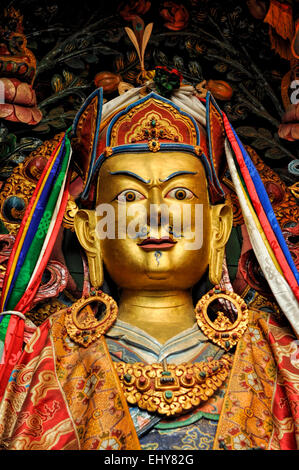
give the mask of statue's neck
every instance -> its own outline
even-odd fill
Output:
[[[123,321],[131,324],[143,330],[155,338],[163,345],[169,339],[183,331],[193,326],[195,322],[195,316],[191,293],[190,291],[144,291],[124,290],[121,295],[118,318]]]

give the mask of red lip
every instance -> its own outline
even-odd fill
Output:
[[[158,250],[165,249],[169,249],[173,247],[177,242],[176,242],[171,239],[167,237],[168,238],[155,239],[157,238],[148,238],[142,241],[138,246],[147,251],[153,250],[157,251]]]

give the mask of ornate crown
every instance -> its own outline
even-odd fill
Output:
[[[107,158],[120,153],[178,151],[192,153],[202,161],[206,173],[211,203],[223,202],[224,196],[218,177],[223,149],[224,137],[221,112],[209,95],[207,101],[207,121],[208,137],[200,124],[190,115],[182,110],[171,101],[153,92],[118,110],[107,119],[102,119],[102,92],[100,88],[91,95],[76,117],[73,128],[73,138],[72,145],[76,153],[81,159],[77,161],[84,184],[83,199],[87,199],[90,195],[93,180],[100,167]]]

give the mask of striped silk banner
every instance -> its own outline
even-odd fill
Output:
[[[69,179],[68,170],[71,157],[71,148],[68,130],[60,140],[48,161],[35,189],[20,226],[7,266],[0,303],[1,312],[0,321],[0,341],[4,343],[0,369],[0,398],[1,398],[14,366],[22,350],[24,329],[24,321],[23,316],[30,308],[41,281],[43,273],[50,257],[57,235],[61,225],[68,198],[68,187]],[[16,311],[15,315],[10,312]]]

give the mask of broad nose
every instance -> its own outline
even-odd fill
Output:
[[[147,209],[148,217],[148,223],[152,226],[156,225],[156,223],[159,227],[161,224],[161,214],[162,210],[161,207],[163,203],[163,199],[161,190],[157,187],[153,187],[150,191],[148,197],[148,205]]]

